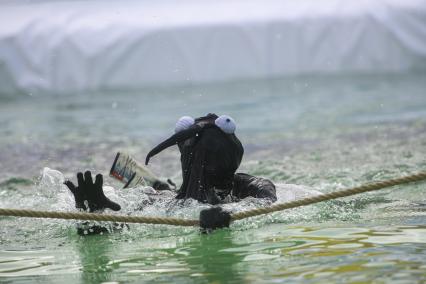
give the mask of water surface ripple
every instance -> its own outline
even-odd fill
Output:
[[[280,202],[426,170],[426,74],[406,74],[339,76],[310,76],[260,81],[245,81],[209,86],[197,86],[142,90],[138,93],[115,92],[64,97],[54,96],[0,98],[0,208],[24,208],[59,211],[75,211],[72,197],[62,183],[65,178],[75,179],[76,171],[88,169],[106,174],[117,151],[127,150],[141,161],[152,146],[172,133],[176,119],[184,115],[200,116],[210,112],[232,115],[237,122],[237,133],[246,149],[240,171],[272,179],[277,185]],[[282,283],[426,283],[426,183],[416,183],[234,222],[229,230],[222,230],[210,235],[201,235],[196,228],[133,224],[123,231],[99,236],[81,237],[76,234],[75,221],[31,219],[0,217],[0,283],[103,283],[108,282],[131,283],[149,282],[171,283]],[[194,201],[176,202],[171,192],[153,195],[144,187],[122,190],[120,184],[106,176],[106,194],[123,206],[120,214],[196,218],[200,210],[208,206]],[[176,149],[170,149],[153,158],[151,168],[158,174],[180,183],[179,156]],[[248,199],[240,203],[228,204],[224,207],[235,212],[269,204],[262,200]]]

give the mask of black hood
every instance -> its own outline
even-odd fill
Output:
[[[213,113],[206,116],[195,119],[195,123],[187,129],[179,132],[162,142],[151,150],[146,157],[146,165],[151,158],[165,149],[176,144],[181,152],[181,161],[183,182],[178,194],[177,198],[193,198],[203,202],[209,202],[209,194],[215,189],[219,189],[223,192],[229,192],[232,188],[233,177],[241,162],[244,150],[240,141],[234,134],[228,134],[222,131],[214,122],[219,117]]]

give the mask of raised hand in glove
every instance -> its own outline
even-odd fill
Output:
[[[102,188],[103,182],[103,176],[100,174],[96,175],[95,182],[93,182],[92,176],[90,171],[86,171],[83,176],[82,172],[77,173],[78,188],[72,182],[68,180],[63,183],[70,189],[74,196],[76,208],[80,208],[85,210],[89,209],[89,212],[92,212],[106,208],[113,209],[111,210],[117,211],[121,209],[120,205],[112,201],[106,197],[104,193]]]

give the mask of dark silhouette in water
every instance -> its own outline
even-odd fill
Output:
[[[169,147],[177,144],[181,153],[181,159],[183,182],[178,193],[177,199],[192,198],[205,203],[216,204],[223,202],[229,196],[240,199],[250,196],[261,198],[269,198],[274,201],[276,201],[275,187],[270,181],[245,174],[235,173],[241,162],[244,151],[242,144],[233,132],[233,128],[227,126],[233,124],[232,118],[225,116],[219,117],[213,113],[206,116],[195,119],[194,124],[178,132],[157,146],[149,152],[146,158],[146,164],[148,164],[150,158],[165,149]]]
[[[214,114],[209,114],[194,120],[188,117],[178,121],[175,134],[158,145],[148,153],[145,164],[149,163],[150,158],[167,148],[177,144],[181,154],[181,162],[183,181],[176,198],[181,199],[192,198],[205,203],[216,204],[234,201],[250,196],[260,198],[267,198],[273,201],[277,201],[275,186],[271,181],[246,174],[236,172],[241,162],[244,151],[242,144],[234,133],[235,125],[231,117],[225,116],[218,116]],[[98,174],[94,183],[90,172],[86,171],[84,178],[82,173],[77,173],[78,188],[70,181],[64,182],[74,195],[77,208],[92,212],[101,209],[108,208],[116,211],[120,209],[120,205],[108,199],[104,194],[102,188],[102,175]],[[220,208],[211,208],[200,213],[200,220],[202,227],[209,229],[215,229],[229,226],[230,214]]]

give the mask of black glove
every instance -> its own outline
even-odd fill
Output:
[[[73,194],[75,199],[76,208],[80,208],[87,211],[86,201],[89,208],[89,212],[93,212],[101,209],[108,208],[117,211],[121,209],[120,205],[114,202],[107,198],[104,193],[102,188],[103,182],[103,176],[100,174],[97,175],[94,184],[92,178],[90,171],[86,171],[84,175],[81,172],[77,173],[78,187],[76,187],[72,182],[68,180],[63,183],[70,189]]]
[[[221,228],[229,227],[231,219],[231,216],[229,212],[225,211],[220,207],[214,207],[200,211],[200,226],[202,230],[202,232],[209,232],[216,229]]]
[[[157,180],[153,183],[152,187],[156,190],[163,191],[163,190],[167,190],[171,191],[176,189],[176,184],[174,184],[169,178],[167,181],[168,183],[163,182],[159,180]],[[172,188],[170,187],[169,184],[172,186],[174,187]]]

